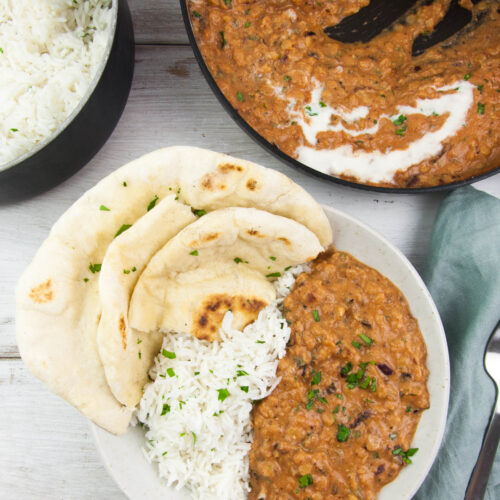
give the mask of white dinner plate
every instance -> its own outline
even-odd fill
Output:
[[[404,294],[414,315],[417,319],[427,346],[428,354],[427,362],[430,373],[428,383],[430,395],[430,409],[423,412],[412,445],[420,450],[412,459],[413,463],[403,468],[395,480],[381,490],[378,500],[410,500],[425,478],[437,454],[445,428],[448,404],[450,379],[448,351],[444,332],[438,312],[428,291],[418,273],[402,253],[372,229],[340,211],[324,206],[334,232],[334,247],[350,253],[359,260],[376,269],[391,280]],[[178,491],[163,484],[157,474],[156,467],[148,463],[143,455],[144,431],[139,427],[130,428],[123,436],[115,436],[92,424],[92,429],[97,447],[110,474],[121,489],[131,500],[188,500],[191,496],[184,490]]]

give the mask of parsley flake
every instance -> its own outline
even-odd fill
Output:
[[[311,474],[305,474],[300,477],[298,481],[299,481],[299,487],[301,488],[305,488],[313,484],[313,479]]]
[[[114,238],[115,238],[131,227],[131,224],[123,224],[118,230],[114,236]]]
[[[99,210],[104,211],[109,211],[111,210],[107,207],[103,205],[102,204],[99,208]]]
[[[176,357],[176,356],[175,352],[171,352],[164,349],[162,349],[162,355],[167,358],[170,359],[175,359]]]
[[[230,395],[229,391],[225,388],[221,389],[217,389],[218,395],[218,400],[223,401]]]
[[[148,212],[155,207],[157,201],[158,201],[159,198],[156,194],[153,199],[150,202],[147,207],[147,210]]]
[[[99,272],[100,272],[102,264],[94,264],[90,263],[89,265],[89,269],[93,274]]]
[[[350,429],[343,424],[339,424],[338,427],[337,435],[336,437],[338,442],[346,442],[350,434]]]
[[[193,207],[191,207],[191,210],[194,215],[198,217],[201,217],[207,213],[206,210],[202,209],[197,209]]]
[[[281,275],[281,273],[279,272],[272,272],[274,273],[270,273],[266,275],[266,278],[273,277],[280,277]]]

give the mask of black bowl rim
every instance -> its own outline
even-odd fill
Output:
[[[269,142],[247,123],[224,95],[217,84],[205,62],[197,43],[192,27],[187,6],[188,0],[180,0],[180,5],[187,34],[196,59],[205,78],[215,95],[226,111],[233,119],[250,137],[275,156],[290,165],[314,176],[336,184],[367,191],[401,194],[416,194],[450,190],[471,184],[478,181],[483,180],[500,172],[500,165],[486,172],[468,178],[464,180],[434,186],[417,188],[392,188],[359,183],[350,181],[320,172],[294,159]]]
[[[105,50],[96,72],[89,85],[85,93],[75,108],[56,129],[33,148],[27,151],[21,155],[4,164],[0,164],[0,174],[8,171],[14,169],[28,159],[37,154],[60,135],[71,123],[82,110],[87,103],[94,92],[103,74],[108,62],[116,35],[118,18],[119,0],[112,0],[112,24],[109,31],[108,38]]]

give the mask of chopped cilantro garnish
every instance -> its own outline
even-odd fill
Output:
[[[15,132],[19,131],[19,129],[15,128],[10,128],[10,131]]]
[[[374,340],[364,334],[360,334],[359,336],[363,342],[364,342],[369,346],[371,346],[373,344]]]
[[[351,362],[347,362],[345,366],[341,368],[341,374],[345,376],[352,370],[352,364]]]
[[[243,392],[248,393],[249,387],[247,386],[240,386],[240,388]]]
[[[137,270],[135,266],[131,268],[131,271],[134,272]]]
[[[200,374],[200,372],[199,371],[195,371],[194,374],[196,376]]]
[[[403,449],[399,447],[395,449],[394,449],[392,453],[393,455],[397,455],[401,456],[401,457],[405,463],[409,464],[413,463],[409,457],[414,456],[418,450],[418,448],[411,448],[406,451],[406,452],[402,450]]]
[[[316,116],[319,114],[317,113],[312,111],[311,106],[307,106],[305,107],[306,113],[307,115],[311,117]]]
[[[90,280],[88,278],[84,278],[83,280],[84,282],[88,282]]]
[[[284,76],[283,80],[285,81],[289,81],[291,80],[291,76],[287,75],[285,76]]]
[[[199,12],[195,10],[194,12],[193,10],[193,17],[197,18],[201,18],[201,14]]]
[[[191,207],[191,210],[194,215],[198,217],[201,217],[207,213],[206,210],[202,209],[196,209],[193,207]]]
[[[147,210],[148,212],[155,207],[157,201],[158,201],[159,198],[156,194],[153,199],[150,202],[147,207]]]
[[[406,408],[405,412],[408,413],[410,413],[412,410],[412,408],[409,404]]]
[[[242,370],[237,370],[237,374],[238,378],[240,376],[244,376],[249,375],[246,371]]]
[[[125,187],[127,187],[127,182],[125,181],[123,181],[122,185]]]
[[[90,263],[89,265],[89,269],[93,274],[97,272],[100,272],[101,268],[101,264],[94,264]]]
[[[319,103],[320,107],[324,108],[328,106],[323,102],[321,100]]]
[[[175,359],[176,357],[176,356],[175,352],[171,352],[166,350],[167,349],[162,349],[162,352],[161,352],[163,356],[169,359]]]
[[[484,87],[484,86],[485,85],[481,84],[477,86],[477,88],[480,93],[482,93],[482,91]]]
[[[355,341],[352,341],[351,343],[355,348],[360,349],[361,349],[362,345],[361,347],[361,344]]]
[[[131,227],[131,224],[123,224],[118,230],[114,236],[114,238],[115,238]]]
[[[405,115],[401,114],[394,120],[393,119],[393,124],[397,126],[399,126],[403,124],[407,119]]]
[[[464,75],[463,79],[465,80],[469,80],[471,78],[471,74],[469,73],[468,73]]]
[[[313,377],[312,375],[311,387],[313,385],[318,385],[320,382],[322,378],[322,376],[321,372],[317,372],[313,370],[312,373]]]
[[[191,433],[193,437],[193,445],[195,445],[197,441],[197,435],[195,433],[191,431]]]
[[[193,250],[193,251],[189,253],[189,254],[193,256],[197,256],[199,255],[198,250]]]
[[[300,477],[298,481],[299,481],[299,487],[301,488],[305,488],[308,486],[313,484],[313,479],[311,474],[305,474]]]
[[[279,272],[272,272],[274,273],[270,273],[266,275],[267,278],[272,277],[280,277],[281,275],[281,273]]]
[[[397,135],[404,136],[407,129],[407,125],[403,125],[402,127],[395,130],[395,134]]]
[[[168,377],[173,377],[175,376],[175,372],[173,368],[169,367],[168,369],[167,367],[166,373],[170,376]]]
[[[165,414],[170,412],[171,408],[170,405],[166,404],[163,404],[162,411],[160,416],[166,415]]]
[[[249,28],[251,24],[251,22],[247,21],[244,25],[245,28]]]
[[[339,424],[341,425],[338,425],[337,437],[337,441],[342,442],[346,442],[350,434],[350,429],[343,424]]]
[[[130,274],[131,271],[126,269],[123,269],[123,273],[126,274]]]
[[[243,92],[238,91],[236,94],[237,100],[241,102],[244,102],[245,101],[244,96],[242,93]]]
[[[141,339],[137,339],[137,344],[143,343],[142,342],[142,340]]]
[[[270,260],[275,261],[278,259],[274,256],[270,256],[270,258],[269,256]]]
[[[255,342],[259,344],[264,344],[265,342],[266,341],[258,340]]]
[[[332,412],[333,414],[337,414],[338,413],[340,409],[340,405],[337,405]]]
[[[138,353],[138,358],[141,359],[142,355],[140,351]]]
[[[104,211],[109,211],[111,210],[107,207],[103,205],[102,204],[99,208],[99,210]]]
[[[320,321],[320,318],[319,313],[316,309],[312,311],[312,315],[313,315],[315,321],[318,322]]]
[[[242,259],[239,257],[235,257],[234,260],[234,262],[238,264],[239,263],[247,263],[248,265],[248,261],[246,261]]]
[[[485,104],[480,102],[478,102],[477,111],[478,114],[484,114],[485,110]]]
[[[230,395],[229,391],[225,388],[221,389],[217,389],[218,395],[218,400],[223,401]]]

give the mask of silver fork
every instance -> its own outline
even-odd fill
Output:
[[[483,499],[491,470],[494,461],[499,440],[500,440],[500,400],[498,396],[500,384],[500,320],[492,333],[485,352],[484,362],[487,373],[494,382],[496,386],[496,398],[494,411],[484,438],[481,450],[474,470],[471,476],[465,498],[464,500],[478,500]]]

